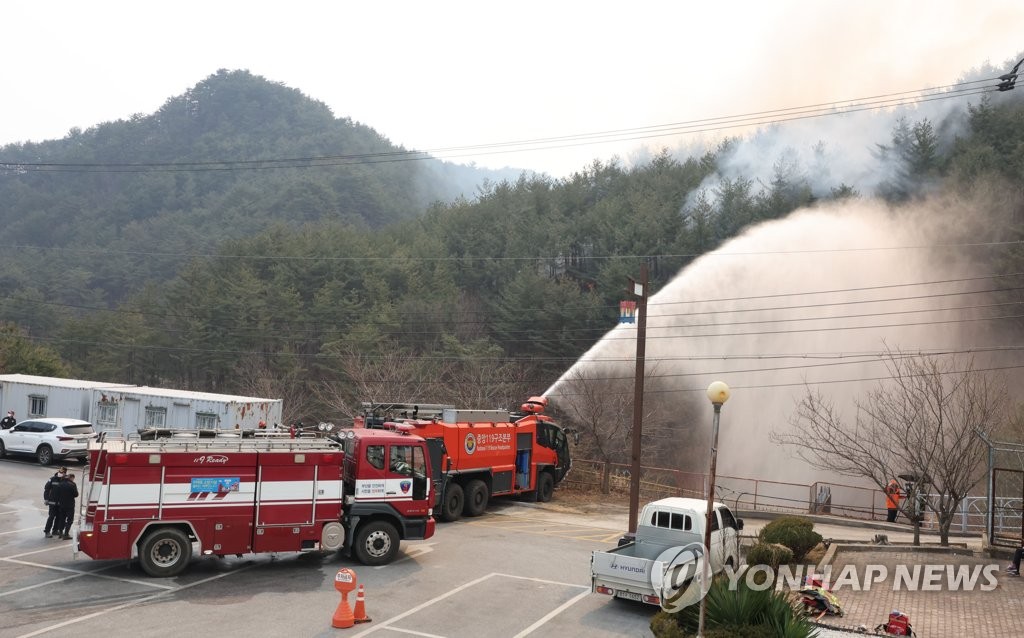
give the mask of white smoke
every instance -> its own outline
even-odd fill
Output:
[[[977,307],[987,302],[985,294],[964,294],[998,286],[998,280],[962,281],[985,274],[985,268],[963,247],[953,246],[965,232],[963,221],[985,227],[986,219],[964,204],[945,200],[894,210],[876,201],[855,199],[840,204],[797,211],[785,219],[760,224],[694,262],[648,300],[647,369],[657,369],[658,388],[670,387],[677,391],[648,396],[645,401],[667,401],[680,405],[697,400],[706,410],[679,417],[710,429],[711,410],[703,391],[715,379],[727,382],[733,394],[722,410],[719,472],[727,475],[800,482],[840,479],[805,467],[792,453],[769,441],[769,432],[787,430],[791,413],[809,383],[833,398],[852,420],[852,399],[875,387],[888,374],[878,355],[888,348],[923,353],[982,349],[1003,344],[1001,322],[972,320],[993,314]],[[611,330],[546,393],[557,405],[562,381],[579,371],[584,377],[631,376],[636,345],[636,326],[624,323]]]

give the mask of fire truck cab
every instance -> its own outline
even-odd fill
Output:
[[[91,447],[74,549],[96,559],[138,559],[145,573],[165,578],[182,572],[196,550],[203,555],[225,556],[252,553],[327,550],[346,550],[365,565],[381,565],[391,562],[398,554],[400,540],[430,539],[436,529],[431,507],[433,500],[430,460],[424,439],[398,432],[373,431],[347,432],[340,440],[316,439],[217,437],[201,439],[195,431],[172,433],[169,438],[150,440],[98,440]]]

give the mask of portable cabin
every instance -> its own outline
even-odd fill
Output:
[[[64,417],[92,421],[92,391],[102,391],[115,388],[133,387],[125,384],[48,377],[20,374],[2,374],[0,378],[0,415],[13,410],[18,421],[31,418],[50,417]]]
[[[67,417],[90,421],[97,430],[132,436],[145,429],[256,430],[262,422],[269,429],[282,422],[282,404],[281,400],[71,379],[15,374],[0,375],[0,414],[14,409],[17,421],[35,417]]]
[[[282,400],[139,386],[113,388],[96,388],[92,390],[93,424],[100,430],[116,431],[129,436],[148,429],[243,430],[257,430],[262,422],[267,429],[282,422]]]

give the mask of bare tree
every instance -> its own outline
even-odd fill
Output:
[[[354,347],[338,354],[343,380],[324,381],[314,386],[313,392],[328,408],[343,416],[351,418],[360,413],[360,402],[443,402],[436,399],[440,387],[437,383],[437,371],[432,362],[397,350],[376,354],[364,354]]]
[[[290,423],[304,416],[310,407],[309,393],[306,382],[306,373],[301,366],[293,364],[271,369],[264,358],[260,356],[251,356],[238,363],[235,367],[234,372],[242,391],[252,396],[281,399],[283,409],[282,418],[285,423]]]
[[[526,362],[516,361],[466,358],[448,362],[442,369],[439,379],[443,381],[443,402],[467,408],[482,409],[511,408],[521,404],[532,395],[539,395],[544,389],[531,387],[535,374],[534,367]]]
[[[630,448],[629,439],[632,428],[632,382],[620,379],[587,378],[583,370],[575,369],[563,383],[557,402],[560,409],[581,435],[581,446],[576,449],[603,461],[604,467],[601,482],[601,492],[607,494],[610,490],[610,463],[624,462],[626,450]]]
[[[538,390],[530,390],[529,385],[534,374],[534,367],[527,362],[453,355],[441,358],[433,358],[411,354],[397,350],[368,355],[353,347],[338,353],[343,380],[322,382],[313,388],[317,398],[336,412],[351,417],[358,413],[362,402],[431,403],[449,404],[462,408],[486,409],[507,408],[519,405],[532,394],[540,394]]]
[[[915,356],[889,350],[886,365],[891,377],[869,392],[863,400],[855,400],[856,415],[853,424],[845,423],[832,401],[810,387],[791,418],[792,432],[771,434],[774,441],[791,446],[799,456],[813,466],[846,475],[866,478],[882,489],[892,477],[913,475],[915,489],[929,491],[933,497],[924,502],[937,515],[941,543],[947,546],[950,525],[963,500],[984,476],[984,444],[976,432],[999,428],[1006,415],[1007,399],[1002,383],[975,369],[972,361]],[[907,516],[915,517],[914,494],[902,503]],[[915,524],[915,544],[919,543],[919,529]]]

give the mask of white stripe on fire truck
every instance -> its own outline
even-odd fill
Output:
[[[160,498],[160,484],[155,483],[147,484],[115,484],[109,486],[109,491],[102,489],[96,502],[111,506],[127,504],[157,502]],[[255,483],[240,483],[238,491],[222,493],[208,492],[202,500],[192,494],[188,484],[165,484],[163,496],[165,504],[171,499],[178,500],[191,499],[193,503],[218,497],[220,503],[241,500],[251,502],[255,497]],[[263,501],[283,499],[303,499],[308,500],[313,492],[314,481],[289,481],[287,482],[264,482],[261,487],[261,497]],[[341,499],[342,494],[342,481],[325,481],[316,483],[316,501]]]

